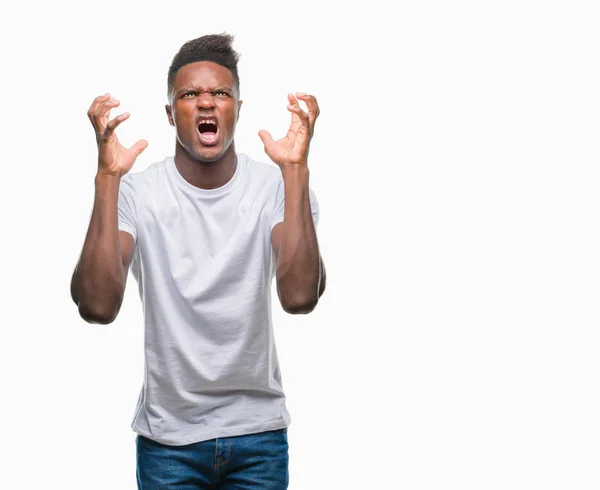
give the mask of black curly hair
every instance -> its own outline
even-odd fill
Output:
[[[167,79],[168,91],[170,93],[177,73],[180,68],[188,64],[201,61],[209,61],[220,65],[230,70],[235,81],[236,88],[239,94],[239,78],[237,69],[237,65],[240,55],[232,49],[233,36],[225,33],[207,35],[185,42],[174,57],[170,66]]]

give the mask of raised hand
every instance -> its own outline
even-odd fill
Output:
[[[292,114],[292,120],[286,136],[276,141],[274,140],[269,132],[264,130],[259,131],[259,135],[264,145],[265,151],[270,158],[277,164],[282,167],[286,165],[306,165],[307,163],[310,141],[313,135],[315,122],[319,114],[319,108],[315,97],[313,96],[301,93],[296,93],[296,96],[288,94],[289,105],[287,107]],[[308,109],[308,114],[300,107],[298,100],[304,101]]]
[[[88,116],[95,130],[99,153],[98,158],[98,172],[104,175],[121,176],[126,174],[132,167],[136,159],[143,150],[147,147],[148,143],[146,140],[140,140],[130,148],[126,148],[119,142],[114,130],[124,121],[129,118],[130,113],[124,113],[109,121],[110,110],[118,106],[120,102],[111,97],[109,93],[95,98],[88,112]]]

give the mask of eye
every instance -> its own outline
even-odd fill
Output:
[[[213,94],[220,96],[224,96],[229,97],[229,93],[224,91],[217,91]]]
[[[196,95],[196,92],[187,92],[181,95],[182,98],[189,98]]]

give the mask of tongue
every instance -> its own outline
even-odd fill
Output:
[[[213,132],[201,132],[200,135],[200,139],[203,144],[207,145],[211,145],[216,143],[217,139],[217,133]]]

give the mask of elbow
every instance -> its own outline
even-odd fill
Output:
[[[286,313],[295,315],[300,314],[308,314],[314,310],[318,302],[318,295],[312,296],[298,296],[291,298],[286,298],[288,299],[281,298],[281,302],[283,309]]]
[[[80,317],[88,323],[92,324],[107,325],[111,323],[116,319],[124,298],[124,287],[116,287],[111,289],[105,288],[98,290],[97,288],[90,291],[82,288],[75,292],[78,294],[72,294],[74,302],[76,303]]]
[[[78,306],[79,314],[84,321],[91,324],[107,325],[111,323],[117,318],[118,308],[103,308],[86,305],[80,302]]]
[[[294,315],[303,314],[307,314],[313,311],[317,306],[321,293],[320,285],[312,283],[308,284],[304,284],[298,281],[285,281],[278,277],[277,287],[277,291],[281,306],[286,313]]]

